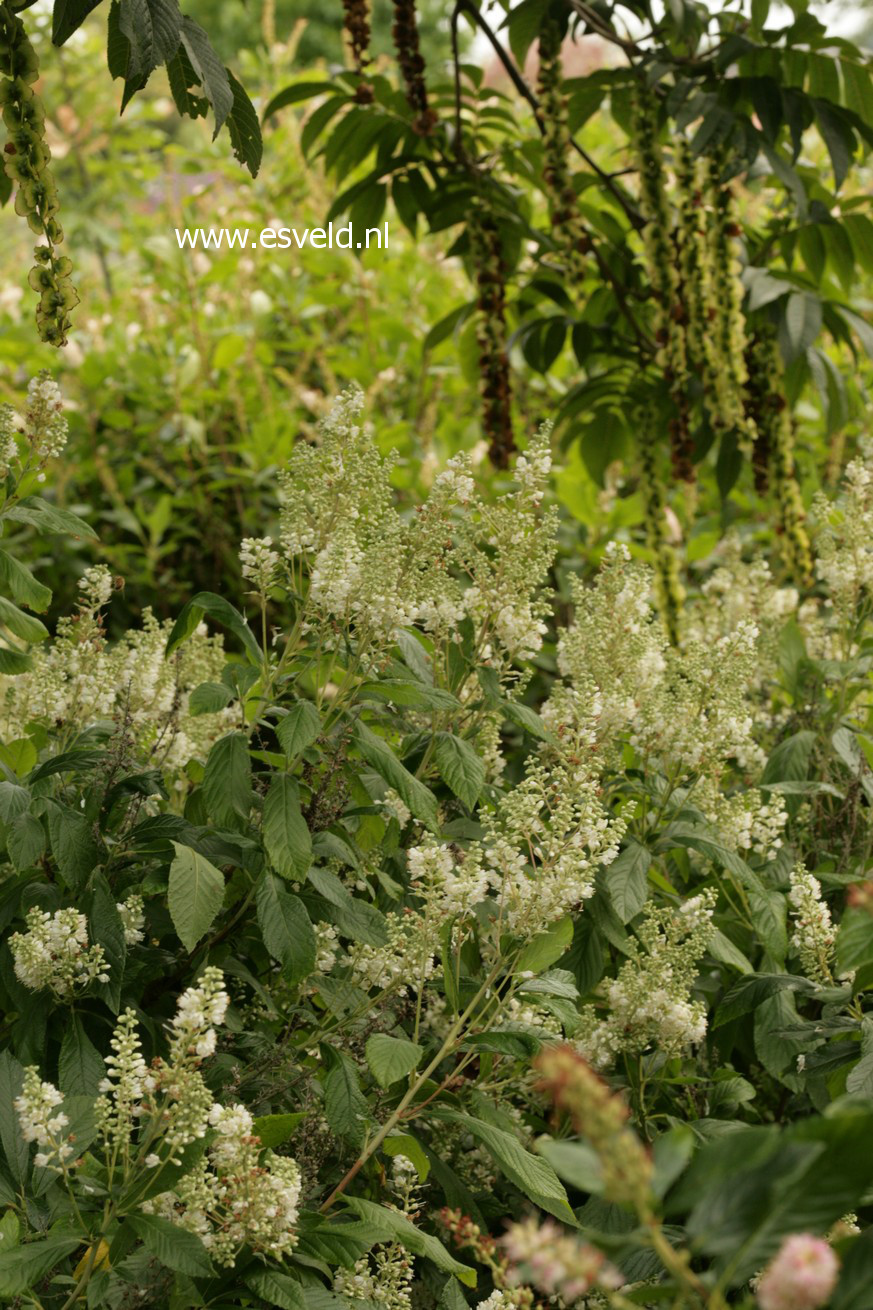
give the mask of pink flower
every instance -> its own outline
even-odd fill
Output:
[[[761,1277],[757,1289],[757,1298],[761,1310],[816,1310],[828,1302],[836,1284],[839,1266],[838,1258],[826,1241],[808,1234],[795,1234],[784,1239],[782,1246]]]

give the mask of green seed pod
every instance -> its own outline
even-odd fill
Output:
[[[538,90],[543,128],[544,179],[548,192],[552,232],[563,257],[571,287],[576,288],[583,282],[587,269],[586,255],[590,248],[590,242],[583,223],[568,161],[571,153],[571,136],[568,120],[567,100],[563,92],[563,68],[561,56],[561,30],[556,22],[548,20],[541,30],[539,44]]]
[[[68,258],[58,256],[55,247],[63,241],[63,231],[55,216],[59,207],[58,192],[49,168],[50,150],[45,139],[45,113],[41,102],[32,89],[39,75],[38,59],[21,20],[5,2],[0,2],[0,102],[8,138],[2,157],[6,174],[16,187],[15,212],[24,218],[41,243],[35,249],[35,264],[29,279],[31,287],[41,295],[35,317],[41,339],[57,346],[66,344],[70,323],[69,313],[79,301],[70,279],[72,264]]]
[[[640,406],[633,415],[639,436],[640,464],[640,487],[644,502],[646,540],[653,557],[657,605],[672,645],[679,645],[684,591],[680,579],[678,558],[674,547],[669,538],[666,514],[667,498],[658,458],[659,446],[656,416],[649,407]]]
[[[480,367],[480,388],[483,404],[483,428],[489,443],[489,456],[495,467],[506,468],[516,447],[512,422],[510,369],[507,348],[505,273],[497,225],[492,215],[479,203],[473,209],[468,229],[477,287],[477,337]]]

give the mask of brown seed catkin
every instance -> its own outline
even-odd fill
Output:
[[[507,347],[505,271],[497,225],[492,215],[480,204],[474,208],[468,228],[477,289],[477,340],[479,348],[480,388],[483,405],[482,423],[489,446],[489,456],[495,467],[506,468],[516,447],[512,420],[510,368]]]

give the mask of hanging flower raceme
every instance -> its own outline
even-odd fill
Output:
[[[483,429],[489,445],[489,457],[497,468],[506,468],[516,447],[511,408],[512,398],[507,341],[505,271],[498,228],[493,216],[481,205],[476,205],[467,225],[477,288],[477,340],[479,348],[480,388],[483,405]]]
[[[50,989],[58,999],[65,1000],[84,991],[95,981],[105,982],[109,981],[103,947],[89,944],[86,918],[74,908],[62,909],[50,914],[34,906],[27,914],[27,932],[15,933],[9,941],[16,976],[23,985],[34,991]]]
[[[437,121],[437,115],[429,106],[425,75],[425,64],[420,48],[415,0],[393,0],[394,10],[394,21],[392,32],[398,63],[404,83],[407,101],[416,116],[413,123],[414,130],[421,136],[430,136]]]
[[[36,263],[29,276],[30,285],[40,298],[36,313],[40,338],[55,346],[65,346],[70,325],[70,312],[79,301],[71,281],[72,264],[68,257],[59,255],[56,248],[63,242],[63,231],[57,217],[59,206],[57,190],[49,165],[51,154],[45,138],[45,113],[41,100],[32,88],[39,75],[38,59],[21,20],[7,3],[0,3],[0,105],[7,135],[3,158],[6,174],[17,188],[15,204],[16,212],[26,218],[31,229],[42,241],[35,248]]]
[[[366,68],[369,63],[369,48],[371,32],[368,0],[343,0],[344,22],[355,70],[359,77],[364,78]],[[359,104],[372,103],[374,93],[368,83],[362,81],[357,88],[355,98]]]
[[[563,66],[561,56],[561,31],[557,23],[548,20],[541,29],[539,45],[538,88],[543,135],[544,177],[548,196],[552,233],[565,266],[571,291],[579,291],[587,270],[586,254],[590,247],[590,242],[584,227],[569,164],[572,147],[568,119],[567,100],[563,90]]]

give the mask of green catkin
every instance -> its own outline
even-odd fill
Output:
[[[343,0],[344,22],[355,71],[361,78],[365,77],[367,65],[371,62],[368,56],[371,32],[368,0]],[[373,99],[373,90],[367,82],[362,81],[356,91],[355,98],[359,104],[371,103]]]
[[[3,156],[5,172],[16,188],[15,210],[43,241],[34,250],[36,262],[29,275],[29,284],[40,296],[35,318],[41,339],[55,346],[65,346],[70,325],[70,312],[79,301],[71,281],[72,264],[68,257],[57,254],[57,248],[63,240],[63,232],[57,217],[59,206],[57,190],[49,165],[50,151],[45,138],[45,113],[41,100],[32,88],[39,75],[38,59],[20,18],[12,12],[8,4],[0,3],[0,106],[7,135]]]
[[[678,480],[693,481],[693,472],[688,395],[690,376],[686,330],[686,318],[671,209],[667,195],[663,158],[658,140],[656,104],[653,96],[639,89],[634,102],[633,129],[639,174],[640,207],[645,223],[642,234],[655,306],[655,338],[658,348],[657,361],[663,369],[673,403],[674,412],[668,424],[673,468]]]
[[[516,447],[512,421],[510,370],[507,346],[505,275],[498,230],[494,217],[480,204],[473,211],[468,229],[477,289],[477,340],[479,348],[480,386],[483,405],[483,428],[489,444],[489,456],[495,467],[506,468]]]
[[[567,101],[563,91],[563,68],[561,56],[561,31],[557,23],[548,21],[541,31],[539,45],[538,90],[543,128],[544,180],[547,186],[552,233],[564,259],[569,283],[573,289],[581,286],[587,271],[586,253],[591,246],[582,221],[569,163],[571,145]]]
[[[810,585],[813,574],[812,550],[805,526],[805,512],[795,466],[793,416],[784,390],[782,361],[775,333],[770,328],[762,328],[756,335],[749,352],[752,393],[757,434],[753,457],[757,483],[768,482],[775,502],[784,559],[794,577],[805,585]],[[766,481],[761,473],[765,460],[768,466]]]
[[[730,185],[723,184],[722,179],[726,158],[722,150],[707,158],[705,173],[705,195],[709,216],[706,232],[708,261],[707,296],[710,307],[711,328],[704,338],[709,396],[707,401],[714,427],[721,430],[736,430],[745,454],[751,456],[755,438],[754,429],[744,403],[744,389],[747,382],[745,319],[742,310],[743,289],[733,244],[740,231],[736,220],[733,193]]]
[[[674,548],[669,539],[666,515],[666,494],[658,460],[658,441],[655,417],[647,407],[639,407],[635,414],[635,425],[639,435],[640,463],[640,487],[643,498],[646,540],[653,557],[656,599],[659,610],[672,645],[679,644],[684,591],[680,580],[678,559]]]
[[[420,48],[415,0],[394,0],[394,21],[392,32],[398,63],[404,83],[407,102],[416,115],[412,128],[421,136],[430,136],[437,121],[437,115],[429,106],[425,75],[425,64]]]

